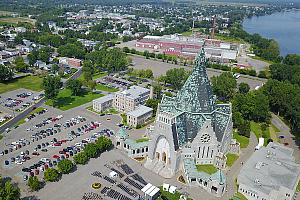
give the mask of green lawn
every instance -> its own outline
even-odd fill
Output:
[[[106,72],[98,72],[94,74],[93,79],[95,79],[103,77],[109,74]]]
[[[138,143],[145,142],[149,141],[149,138],[145,137],[143,138],[137,139],[136,142]]]
[[[247,199],[243,194],[237,192],[236,194],[235,192],[234,198],[233,196],[232,200],[247,200]]]
[[[234,132],[233,134],[233,138],[237,140],[240,144],[240,147],[243,148],[247,148],[247,147],[249,144],[249,138],[246,137],[238,134],[238,132]]]
[[[196,165],[196,167],[198,171],[202,171],[208,174],[212,174],[218,171],[218,169],[214,166],[210,164],[206,164],[208,165]]]
[[[97,84],[95,88],[98,90],[109,92],[117,92],[118,90],[118,89],[111,87],[106,86],[102,84]]]
[[[0,83],[0,94],[3,93],[10,91],[17,90],[15,89],[23,88],[35,91],[41,91],[42,89],[42,83],[43,79],[37,76],[25,76],[27,77],[23,77],[16,79],[15,79],[6,83]]]
[[[231,167],[238,158],[239,156],[235,154],[231,154],[229,153],[225,156],[227,156],[227,164],[226,162],[227,166]]]
[[[31,115],[32,114],[34,114],[43,110],[45,109],[43,107],[39,107],[37,108],[31,112],[24,118],[19,121],[18,121],[17,125],[21,125],[21,124],[25,123],[25,118]]]
[[[265,139],[264,142],[264,146],[268,145],[267,144],[268,139],[272,138],[270,136],[270,127],[267,127],[266,130],[263,131],[260,123],[255,122],[251,121],[250,124],[251,131],[254,132],[258,140],[259,137],[263,137]]]
[[[72,96],[71,91],[68,89],[64,89],[59,92],[59,93],[55,103],[54,106],[55,107],[65,111],[66,110],[82,105],[91,101],[97,98],[104,96],[103,94],[94,93],[85,91],[79,96]],[[52,106],[53,104],[52,100],[48,100],[46,103],[46,105],[48,105]]]
[[[300,180],[297,185],[297,189],[296,187],[297,192],[300,192]]]
[[[175,194],[172,194],[167,191],[163,191],[162,185],[160,188],[159,186],[161,195],[156,199],[161,200],[162,200],[161,196],[163,196],[167,198],[169,200],[178,200],[180,199],[180,195],[182,195],[177,191],[176,190]]]
[[[0,140],[4,137],[2,136],[4,135],[0,134]]]
[[[269,128],[270,136],[271,139],[276,142],[278,141],[278,138],[277,133],[281,131],[277,128],[277,127],[272,124],[271,124]]]

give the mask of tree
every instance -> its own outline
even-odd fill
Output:
[[[59,66],[56,64],[52,64],[51,69],[51,73],[56,74],[59,70]]]
[[[289,65],[298,65],[299,67],[300,63],[300,55],[294,54],[289,54],[284,58],[283,63]]]
[[[99,153],[99,149],[97,145],[93,143],[90,143],[86,145],[84,149],[84,151],[88,158],[93,158],[97,157]]]
[[[250,88],[250,86],[246,83],[243,82],[239,84],[239,92],[243,94],[245,94],[249,92]]]
[[[82,69],[83,73],[84,80],[87,82],[87,81],[91,81],[93,77],[93,75],[95,71],[94,67],[91,61],[84,61]]]
[[[145,104],[147,106],[153,109],[154,113],[156,113],[158,105],[160,101],[161,100],[155,99],[148,99]]]
[[[250,137],[250,133],[251,129],[250,128],[250,121],[246,120],[245,120],[236,128],[238,128],[239,134],[245,136],[249,138]]]
[[[58,166],[57,164],[59,170],[64,174],[68,174],[69,173],[73,170],[74,166],[73,162],[67,159],[63,159],[65,160],[61,160],[58,164]]]
[[[213,90],[214,94],[215,94],[220,98],[224,100],[228,100],[232,98],[234,96],[236,89],[237,85],[237,81],[236,80],[233,76],[231,72],[225,72],[220,75],[221,76],[215,77],[217,76],[213,76],[211,82],[212,82]]]
[[[75,43],[68,43],[68,44],[60,46],[57,51],[61,55],[59,56],[68,57],[74,57],[80,59],[84,58],[85,54],[85,50],[83,46],[81,44]]]
[[[69,79],[66,84],[67,88],[71,90],[72,94],[72,95],[77,96],[79,93],[80,95],[80,93],[82,89],[82,84],[80,80],[74,79]]]
[[[5,181],[4,182],[0,176],[0,199],[7,200],[19,200],[20,198],[20,189],[9,181]]]
[[[100,152],[103,152],[107,150],[112,147],[112,143],[111,139],[110,139],[106,137],[102,136],[98,138],[96,142],[96,146],[97,146]]]
[[[79,153],[73,157],[75,163],[78,164],[84,165],[85,164],[88,162],[88,158],[86,154],[84,153],[86,152],[81,152]]]
[[[45,92],[45,97],[54,101],[57,96],[59,92],[59,90],[62,86],[62,83],[60,77],[56,76],[48,76],[43,79],[42,86]]]
[[[3,82],[8,81],[12,79],[14,75],[13,71],[8,67],[4,65],[1,65],[0,63],[0,82]]]
[[[186,80],[189,74],[189,73],[186,72],[184,68],[175,68],[168,70],[166,73],[166,82],[170,84],[172,88],[178,90],[182,87]]]
[[[23,72],[27,70],[29,67],[24,61],[23,57],[19,56],[20,57],[16,57],[14,61],[15,66],[15,70],[19,72]]]
[[[95,89],[97,84],[96,81],[91,80],[86,82],[87,87],[91,90],[94,90]]]
[[[162,94],[162,88],[160,84],[156,83],[154,83],[152,87],[153,87],[153,92],[156,96],[156,99],[160,100],[162,97],[161,92]]]
[[[28,180],[27,186],[28,185],[32,191],[37,191],[41,188],[41,184],[37,177],[38,176],[30,176]]]
[[[51,182],[55,182],[59,180],[60,175],[58,171],[59,170],[57,170],[53,168],[49,168],[45,170],[44,175],[44,180],[47,181]]]

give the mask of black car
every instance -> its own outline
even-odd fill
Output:
[[[15,162],[15,158],[13,157],[10,158],[10,159],[12,163]]]
[[[5,160],[4,163],[5,165],[9,165],[9,161],[7,160]]]
[[[41,145],[37,145],[37,148],[40,149],[41,149]]]
[[[3,151],[5,152],[3,153],[8,154],[9,151],[7,149]]]
[[[57,139],[55,138],[53,138],[53,142],[57,142]]]
[[[27,168],[22,168],[22,172],[31,172],[31,169]]]
[[[55,166],[57,165],[57,161],[54,160],[53,163],[54,167]]]
[[[47,152],[49,150],[45,149],[41,149],[42,152]]]

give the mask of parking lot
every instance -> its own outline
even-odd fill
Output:
[[[20,89],[2,94],[1,95],[0,101],[0,105],[5,108],[2,110],[10,110],[13,112],[20,112],[22,111],[33,104],[35,101],[39,100],[43,96],[41,92],[36,92],[25,89]]]
[[[85,139],[90,139],[93,134],[102,130],[110,128],[114,131],[118,131],[116,124],[121,122],[121,118],[115,115],[107,116],[102,116],[102,117],[83,108],[74,108],[78,111],[71,111],[63,112],[57,109],[43,105],[47,110],[47,111],[22,124],[18,127],[14,128],[9,132],[4,134],[5,137],[0,141],[0,153],[5,155],[0,156],[0,174],[7,176],[12,177],[14,181],[18,182],[24,185],[23,175],[27,173],[22,173],[22,168],[27,168],[39,162],[41,158],[49,158],[53,159],[53,155],[57,154],[66,147],[75,145]],[[90,127],[92,120],[95,124],[97,121],[102,124],[93,130],[85,131],[85,130]],[[65,141],[67,142],[62,142],[60,146],[52,147],[54,141]],[[73,125],[66,126],[66,122],[69,121],[78,121],[78,123],[73,122]],[[79,115],[86,120],[83,122],[77,119]],[[36,155],[31,154],[36,151],[39,155]],[[79,135],[79,129],[83,132]]]

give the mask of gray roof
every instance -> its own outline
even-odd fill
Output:
[[[97,99],[93,100],[93,102],[102,103],[106,103],[104,102],[110,101],[114,99],[114,95],[112,94],[108,94],[108,95],[101,97]]]
[[[130,139],[127,139],[123,142],[131,147],[129,148],[133,150],[135,149],[138,149],[143,147],[147,147],[149,145],[149,141],[140,142],[136,142],[135,140],[128,138]]]
[[[137,99],[141,96],[139,95],[141,95],[145,93],[150,92],[150,90],[149,89],[138,86],[131,86],[130,89],[118,92],[115,94],[119,94],[126,95],[128,98]]]
[[[268,195],[273,190],[278,190],[280,186],[285,187],[293,191],[298,183],[300,172],[300,165],[295,163],[293,155],[293,150],[282,145],[277,144],[273,143],[269,143],[267,147],[263,147],[253,153],[253,154],[250,158],[243,166],[238,177],[238,183],[241,184],[241,183],[246,185],[254,190],[259,191]]]
[[[149,107],[142,105],[139,106],[139,107],[134,110],[127,113],[127,115],[129,115],[135,117],[139,117],[145,114],[153,111],[153,109]]]

